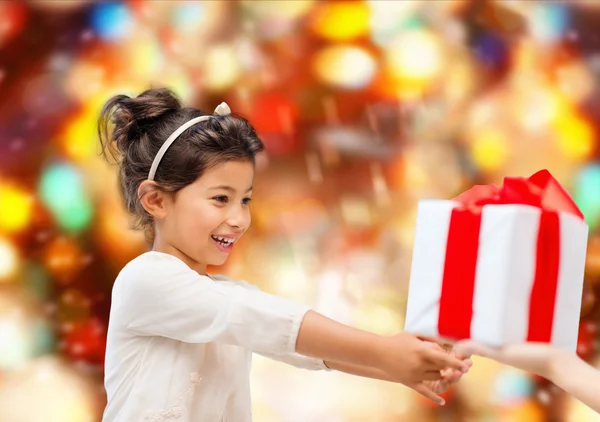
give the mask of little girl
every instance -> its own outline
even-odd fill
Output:
[[[104,153],[110,152],[119,160],[121,185],[127,209],[137,217],[138,226],[147,229],[153,241],[152,251],[142,254],[124,267],[114,283],[105,362],[105,386],[109,400],[102,419],[106,422],[163,421],[170,420],[204,422],[251,422],[249,379],[252,352],[302,368],[315,370],[330,369],[404,384],[440,404],[444,401],[437,396],[460,378],[471,364],[470,360],[448,353],[436,343],[406,333],[385,337],[347,327],[310,310],[307,306],[265,293],[245,282],[207,274],[207,265],[221,265],[250,224],[249,204],[252,196],[256,154],[263,150],[263,145],[250,124],[244,119],[230,115],[229,107],[223,102],[211,116],[193,108],[183,107],[169,90],[153,88],[132,99],[122,94],[107,101],[100,117],[99,131]]]

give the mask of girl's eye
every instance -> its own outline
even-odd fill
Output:
[[[213,198],[213,200],[214,200],[221,203],[227,203],[228,201],[228,197],[226,196],[218,196]]]
[[[248,205],[251,201],[251,198],[245,198],[242,200],[242,204],[244,205]]]

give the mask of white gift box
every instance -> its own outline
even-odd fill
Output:
[[[444,312],[440,313],[441,303],[448,299],[442,295],[445,273],[449,228],[454,209],[463,204],[445,200],[424,200],[419,203],[406,318],[405,331],[443,339],[451,342],[460,339],[450,333],[456,328],[452,324],[465,324],[464,317],[462,322],[452,320],[459,314],[470,313],[470,323],[466,330],[469,338],[493,346],[521,343],[527,341],[530,328],[531,313],[538,254],[538,237],[543,209],[528,205],[506,204],[483,205],[478,235],[473,236],[478,240],[471,308],[450,310],[445,302]],[[556,284],[553,309],[543,323],[551,325],[551,335],[548,342],[563,349],[575,351],[577,343],[588,232],[588,227],[583,220],[567,212],[558,212],[558,235],[560,240],[555,247],[558,268],[556,280],[545,280]],[[461,280],[458,289],[444,290],[458,296],[469,291],[468,280]],[[537,289],[537,296],[547,295],[546,289]],[[451,329],[440,329],[440,318],[445,318],[442,325]],[[454,235],[469,237],[467,233],[458,233],[454,231]],[[547,301],[552,299],[537,297],[537,300]]]

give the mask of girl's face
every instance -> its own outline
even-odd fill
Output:
[[[250,225],[251,219],[249,207],[254,176],[254,165],[248,161],[228,161],[211,168],[193,183],[174,194],[164,198],[164,218],[156,221],[157,235],[154,249],[176,255],[198,271],[205,272],[207,265],[222,265],[225,261],[237,241]]]

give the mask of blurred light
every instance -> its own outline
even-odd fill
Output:
[[[600,7],[600,3],[595,0],[573,0],[573,4],[574,3],[583,7],[592,9]]]
[[[294,134],[300,113],[299,106],[290,96],[282,92],[271,92],[256,95],[252,100],[253,106],[249,111],[248,118],[251,122],[264,143],[270,157],[280,155],[292,154],[299,149],[298,138]],[[269,110],[269,113],[265,113],[264,110]]]
[[[149,33],[149,38],[156,38],[158,47],[167,53],[173,65],[190,68],[195,71],[201,67],[206,49],[217,41],[214,33],[219,33],[231,25],[231,3],[219,1],[203,1],[199,2],[185,1],[145,1],[142,6],[136,7],[136,15],[143,15],[143,32]],[[133,37],[142,40],[144,36],[137,28]],[[183,25],[178,25],[177,20],[181,20]],[[231,39],[224,42],[233,42]]]
[[[587,273],[593,276],[600,276],[600,236],[595,236],[590,238],[587,249],[586,266],[586,273]]]
[[[0,237],[0,280],[9,278],[15,273],[18,268],[19,264],[19,258],[18,253],[14,246],[6,239]]]
[[[53,343],[53,336],[48,323],[40,319],[35,310],[35,304],[26,300],[22,293],[11,290],[1,290],[0,295],[0,371],[16,368],[36,356],[50,351]]]
[[[599,226],[600,222],[600,164],[594,163],[582,168],[577,176],[573,195],[577,204],[583,213],[588,224],[592,231]]]
[[[23,284],[29,294],[33,297],[41,301],[47,300],[52,288],[52,282],[42,265],[30,262],[25,265],[24,264],[22,280],[23,278]]]
[[[487,359],[474,356],[472,359],[474,364],[470,369],[468,375],[462,378],[460,382],[456,385],[456,391],[460,396],[461,401],[468,410],[475,412],[489,410],[494,404],[495,395],[494,386],[499,374],[503,371],[504,367],[503,365],[492,360]]]
[[[378,206],[385,206],[390,204],[390,190],[387,182],[380,165],[376,164],[373,164],[370,166],[372,179],[373,188],[375,195],[375,200]]]
[[[559,2],[536,2],[532,7],[529,24],[530,31],[534,38],[543,42],[554,42],[560,39],[562,35],[566,32],[569,27],[570,23],[569,9],[566,5]]]
[[[374,41],[381,46],[385,46],[396,34],[402,30],[419,28],[423,25],[421,21],[414,16],[420,5],[416,1],[392,1],[368,0],[366,3],[371,10],[370,17],[370,25],[372,29]]]
[[[386,65],[392,77],[399,83],[398,90],[401,97],[405,94],[411,96],[429,87],[440,74],[443,68],[443,59],[441,46],[438,39],[430,32],[423,30],[413,30],[402,34],[393,41],[385,53]]]
[[[32,337],[34,339],[32,349],[32,356],[42,356],[54,352],[56,345],[56,337],[51,323],[43,319],[39,318],[33,322],[31,327]]]
[[[64,290],[59,298],[59,316],[62,321],[74,322],[87,320],[90,314],[91,301],[85,294],[78,290],[73,288]]]
[[[265,207],[257,217],[262,227],[274,234],[293,236],[300,236],[321,231],[329,222],[329,217],[327,209],[324,204],[315,199],[306,197],[302,199],[290,199],[288,203],[278,203],[274,201],[268,204],[263,204]],[[291,207],[289,203],[295,204]]]
[[[530,11],[532,2],[528,0],[495,0],[501,7],[514,12],[522,16],[527,15]]]
[[[198,2],[178,2],[173,5],[173,9],[171,11],[171,22],[173,26],[179,30],[195,29],[195,27],[199,24],[207,17],[204,3]]]
[[[155,34],[149,31],[145,31],[137,30],[132,36],[128,42],[122,45],[122,51],[120,57],[124,64],[125,71],[128,80],[145,81],[154,76],[160,76],[161,66],[165,63],[162,47],[159,43]],[[189,55],[189,51],[182,53]]]
[[[0,2],[0,47],[2,46],[11,39],[17,36],[25,26],[28,16],[28,11],[25,3],[14,1]]]
[[[540,74],[541,70],[538,63],[540,52],[539,44],[527,37],[523,37],[521,42],[516,45],[514,45],[511,53],[512,71],[512,78],[526,87],[530,88],[535,87],[538,83],[543,81]],[[531,84],[537,82],[534,86]]]
[[[132,17],[128,8],[125,4],[117,2],[104,2],[95,4],[91,10],[90,24],[95,33],[101,38],[110,41],[119,41],[129,35],[133,28],[133,24]]]
[[[424,167],[419,164],[421,163],[408,159],[402,163],[398,175],[401,180],[401,182],[409,192],[416,192],[418,197],[420,192],[427,189],[432,184],[431,180],[431,176]]]
[[[46,12],[50,12],[54,11],[63,13],[70,10],[80,8],[89,3],[92,0],[77,0],[59,1],[37,0],[29,0],[26,2],[30,4],[36,9],[40,9]]]
[[[293,257],[280,257],[278,260],[274,260],[271,267],[272,275],[272,287],[277,295],[302,302],[306,302],[310,299],[312,288],[306,269],[299,265]],[[297,253],[294,250],[291,254]]]
[[[16,421],[31,422],[35,421],[56,422],[95,422],[98,416],[97,399],[91,388],[91,383],[85,379],[66,363],[54,357],[46,357],[38,359],[23,367],[9,373],[4,377],[0,379],[0,421]]]
[[[587,280],[584,282],[582,295],[580,315],[580,319],[586,318],[594,308],[596,303],[596,295],[593,288],[591,284]],[[593,273],[594,258],[598,260],[598,256],[593,257],[594,253],[593,248],[591,240],[588,244],[586,259],[585,270],[586,275]]]
[[[245,10],[256,19],[277,20],[289,20],[301,18],[309,12],[315,4],[317,0],[300,0],[275,2],[271,0],[242,0],[241,3]]]
[[[95,102],[89,102],[89,96],[85,106],[69,121],[67,121],[65,129],[60,140],[63,150],[69,158],[80,163],[90,159],[97,158],[99,149],[96,124],[101,108],[97,106]]]
[[[5,317],[1,317],[0,322],[0,369],[6,370],[24,363],[30,358],[28,349],[30,348],[28,343],[29,339],[21,323]]]
[[[44,251],[43,257],[46,268],[57,278],[59,282],[66,283],[72,281],[72,276],[76,274],[82,267],[83,261],[83,255],[77,244],[73,240],[62,237],[58,237],[48,244]]]
[[[244,37],[237,42],[237,51],[240,63],[246,74],[256,71],[261,72],[265,65],[265,52],[262,51],[260,46],[256,41],[256,40],[250,37]],[[249,95],[249,91],[244,87],[239,87],[235,90],[240,97],[242,105],[244,104],[243,108],[249,108],[249,103],[251,99]],[[268,68],[266,72],[270,72]]]
[[[521,404],[529,399],[533,395],[535,387],[532,379],[524,372],[512,368],[508,368],[501,372],[495,382],[495,400],[498,405],[503,406],[513,406]]]
[[[446,0],[442,2],[435,2],[435,7],[432,3],[432,6],[446,14],[452,14],[458,12],[462,10],[469,4],[469,0]],[[425,7],[429,6],[429,2],[422,2],[428,4]]]
[[[374,77],[376,70],[376,64],[374,59],[370,53],[358,47],[336,45],[324,48],[315,55],[314,62],[314,68],[317,75],[322,81],[330,85],[343,88],[354,89],[364,88]]]
[[[594,76],[588,67],[580,61],[576,61],[562,66],[556,71],[557,75],[558,88],[575,103],[585,100],[595,89],[595,81]]]
[[[106,324],[93,316],[88,321],[73,324],[73,328],[66,333],[65,338],[65,351],[73,360],[83,360],[90,363],[103,364],[105,356],[106,344]]]
[[[409,208],[400,214],[393,220],[390,223],[390,233],[399,244],[408,248],[412,248],[415,236],[415,224],[417,217],[417,209],[416,205],[417,201],[411,201],[413,205]],[[406,286],[408,289],[408,284]]]
[[[355,302],[350,298],[346,288],[346,276],[344,272],[332,268],[324,271],[316,276],[315,280],[316,288],[316,297],[314,310],[343,324],[354,326],[354,315]]]
[[[70,106],[69,101],[63,90],[63,82],[62,78],[58,76],[63,70],[58,71],[50,71],[46,73],[41,73],[25,80],[27,81],[22,97],[23,106],[30,115],[35,115],[39,117],[55,117],[57,120],[63,117],[62,113]],[[63,58],[67,63],[66,67],[70,65],[70,57]],[[63,67],[61,63],[58,67]]]
[[[567,158],[575,161],[585,159],[592,153],[594,146],[594,132],[592,127],[586,120],[579,116],[574,112],[564,113],[560,114],[552,124],[553,131],[556,135],[556,139],[557,145],[562,154]]]
[[[95,234],[99,247],[104,255],[113,262],[120,268],[144,250],[145,240],[143,231],[135,230],[131,229],[129,215],[122,205],[120,196],[115,191],[115,194],[107,196],[104,201],[100,204],[98,213],[99,219]]]
[[[339,2],[325,2],[319,3],[318,8],[313,19],[312,26],[314,31],[323,38],[334,41],[348,41],[365,35],[369,32],[370,11],[368,5],[362,2],[350,1],[343,1]]]
[[[106,81],[106,72],[104,67],[89,61],[78,60],[68,67],[68,74],[64,81],[65,90],[71,97],[80,102],[85,102],[90,96],[99,92],[102,88]]]
[[[549,124],[571,107],[565,97],[552,88],[542,85],[532,85],[530,81],[528,86],[523,86],[523,89],[518,89],[514,98],[513,105],[510,109],[515,120],[521,121],[525,129],[535,131],[544,131],[548,129]]]
[[[21,189],[11,185],[0,184],[0,232],[14,233],[25,229],[29,224],[31,220],[33,210],[34,200],[33,196]]]
[[[455,148],[448,143],[438,140],[430,142],[426,141],[416,142],[403,150],[402,161],[395,163],[391,170],[390,178],[404,193],[415,199],[426,198],[446,198],[453,197],[464,185],[464,159],[457,154]],[[408,226],[414,226],[414,220]]]
[[[581,321],[578,332],[576,353],[582,360],[588,361],[596,355],[598,350],[598,327],[596,322],[591,320],[586,321]]]
[[[508,157],[508,148],[506,136],[498,130],[488,129],[478,133],[473,141],[471,145],[471,158],[482,170],[491,171],[499,169],[506,161]]]
[[[360,198],[354,198],[345,196],[340,199],[340,210],[342,218],[347,225],[354,227],[363,227],[371,225],[373,220],[373,217],[369,202]]]
[[[238,53],[234,45],[228,44],[222,44],[220,45],[210,46],[204,54],[204,62],[202,84],[207,88],[211,90],[220,91],[228,88],[234,84],[242,75],[242,70]]]
[[[544,410],[544,407],[534,400],[529,400],[513,407],[497,409],[498,417],[496,420],[499,422],[521,422],[519,421],[528,422],[543,422],[547,421]]]
[[[445,82],[441,87],[448,102],[452,104],[462,101],[471,94],[474,84],[475,86],[477,75],[469,61],[465,57],[451,63],[445,71]]]
[[[361,306],[357,306],[354,315],[356,321],[353,325],[360,329],[381,335],[390,336],[396,334],[401,331],[405,321],[399,310],[373,303],[368,303]]]
[[[387,62],[392,72],[397,76],[403,78],[427,79],[436,75],[440,72],[442,63],[441,51],[441,47],[436,37],[430,32],[423,30],[414,30],[403,34],[395,40],[387,52]]]
[[[172,9],[173,5],[180,2],[172,2],[145,0],[129,0],[128,5],[134,17],[150,27],[154,28],[158,28],[162,26],[167,26],[169,23],[169,19],[171,16],[170,12]]]
[[[494,68],[503,66],[508,59],[509,53],[509,48],[501,37],[491,32],[481,35],[476,41],[474,49],[475,54],[480,61],[489,66]]]
[[[50,166],[45,169],[41,177],[40,190],[40,195],[43,202],[50,210],[60,226],[67,231],[78,232],[86,228],[92,219],[93,211],[92,204],[87,196],[83,182],[79,173],[74,167],[66,164],[56,164]]]
[[[314,6],[315,0],[284,1],[258,0],[242,0],[241,3],[245,20],[242,24],[247,32],[252,34],[253,38],[264,39],[271,39],[278,38],[291,33],[299,26],[301,18],[305,16]]]
[[[120,85],[103,85],[101,90],[81,100],[85,103],[74,115],[63,119],[61,131],[57,137],[57,142],[61,148],[61,152],[67,156],[70,160],[76,162],[80,170],[85,172],[85,180],[88,181],[88,177],[98,176],[98,163],[106,164],[99,157],[100,148],[97,130],[97,121],[103,106],[109,97],[121,94],[134,97],[148,87],[138,81]],[[106,191],[106,185],[103,179],[102,192]],[[69,171],[76,171],[71,166]],[[167,81],[161,85],[168,85]]]

